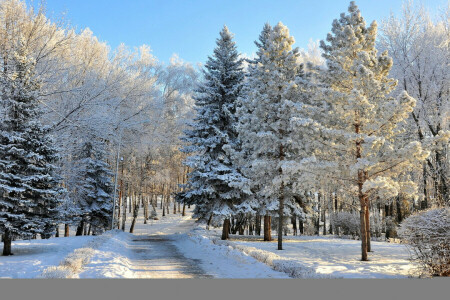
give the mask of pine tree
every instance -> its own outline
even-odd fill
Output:
[[[296,150],[292,146],[290,139],[290,127],[289,122],[295,112],[299,107],[296,99],[297,89],[296,82],[302,74],[302,68],[298,62],[299,53],[297,48],[293,49],[294,39],[290,36],[287,27],[279,22],[272,30],[266,25],[260,37],[260,56],[255,64],[250,65],[248,80],[245,89],[245,97],[240,98],[239,111],[239,134],[242,144],[242,162],[248,160],[243,169],[245,174],[251,181],[252,188],[260,200],[255,203],[255,197],[249,206],[259,206],[263,213],[278,210],[278,249],[282,251],[282,230],[284,222],[284,216],[291,214],[293,208],[298,214],[302,214],[292,199],[292,178],[283,172],[283,166],[296,156]]]
[[[398,136],[403,132],[400,125],[414,108],[415,100],[404,91],[398,98],[389,96],[398,83],[394,80],[387,77],[393,61],[386,52],[378,55],[375,45],[377,26],[374,21],[368,28],[356,5],[352,1],[348,10],[350,14],[341,14],[340,19],[333,22],[332,31],[327,38],[328,44],[322,41],[323,56],[326,60],[327,68],[319,71],[317,91],[312,102],[303,106],[303,117],[296,118],[290,123],[303,133],[304,141],[311,150],[311,156],[298,163],[299,169],[321,177],[340,182],[345,189],[347,196],[359,199],[360,207],[360,229],[362,244],[362,260],[367,261],[367,253],[370,248],[369,213],[369,198],[389,199],[400,193],[410,195],[416,192],[415,184],[410,180],[399,180],[399,175],[404,174],[412,168],[420,166],[420,162],[428,156],[428,152],[423,150],[420,143],[414,142],[405,145],[399,142]]]
[[[245,179],[233,163],[230,152],[240,147],[235,126],[235,120],[236,100],[239,94],[244,76],[242,69],[242,61],[238,56],[235,43],[232,39],[232,35],[226,26],[222,30],[212,57],[208,57],[203,74],[204,81],[198,88],[195,99],[196,109],[196,116],[190,130],[185,131],[186,136],[182,140],[190,144],[182,151],[192,154],[184,163],[193,170],[189,174],[187,190],[179,194],[177,198],[182,200],[189,204],[195,204],[194,216],[205,219],[210,219],[212,215],[224,219],[223,232],[223,238],[228,238],[229,217],[234,214],[235,207],[248,192],[241,188]]]
[[[3,57],[0,88],[1,92],[0,105],[2,113],[2,120],[0,124],[0,231],[3,235],[4,244],[3,255],[11,255],[11,240],[17,237],[30,238],[34,235],[40,234],[47,239],[53,232],[59,217],[59,211],[60,197],[62,190],[59,179],[56,175],[56,166],[54,165],[58,158],[57,151],[53,146],[48,127],[42,125],[39,120],[42,113],[38,101],[39,85],[35,78],[34,65],[34,60],[28,55],[22,39],[19,39],[14,55]]]
[[[81,213],[80,215],[82,227],[89,223],[93,228],[93,233],[98,234],[110,227],[110,220],[112,212],[112,196],[113,188],[111,180],[113,175],[109,168],[109,166],[105,161],[107,153],[103,150],[104,144],[94,139],[83,141],[81,148],[76,156],[78,168],[77,174],[80,184],[76,190],[77,196],[76,200],[78,208]]]

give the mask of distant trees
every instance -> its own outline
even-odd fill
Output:
[[[433,20],[424,7],[415,7],[413,2],[405,2],[401,18],[392,15],[382,23],[379,46],[389,52],[394,61],[391,73],[399,82],[398,90],[405,90],[418,101],[409,118],[406,136],[413,140],[417,140],[429,148],[431,152],[429,157],[424,161],[421,174],[418,174],[420,179],[420,203],[421,209],[438,205],[450,205],[450,183],[449,147],[444,138],[435,145],[429,145],[429,139],[444,136],[449,133],[450,101],[450,72],[448,72],[448,66],[450,62],[449,25],[450,6],[439,19]]]

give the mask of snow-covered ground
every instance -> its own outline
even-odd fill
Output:
[[[205,239],[196,234],[194,229],[198,227],[190,216],[190,210],[185,218],[178,214],[169,214],[164,217],[161,216],[161,211],[157,209],[159,220],[155,221],[150,221],[145,225],[141,216],[138,218],[134,234],[122,233],[112,238],[101,247],[95,251],[90,263],[84,267],[84,271],[79,274],[79,278],[213,278],[289,278],[286,274],[272,270],[270,267],[239,251],[226,247],[213,244],[209,239]],[[129,222],[125,229],[129,229]],[[126,221],[131,221],[130,216]]]
[[[291,277],[304,278],[313,277],[364,278],[398,278],[411,276],[414,267],[408,260],[409,255],[405,245],[381,242],[372,242],[372,251],[369,256],[370,262],[360,262],[360,241],[327,237],[309,236],[285,237],[283,252],[277,250],[276,238],[273,242],[264,242],[257,236],[232,236],[230,241],[220,241],[220,229],[205,230],[203,225],[198,225],[190,216],[190,209],[184,218],[179,214],[169,214],[162,218],[161,210],[157,209],[159,220],[149,220],[147,224],[143,224],[142,210],[137,221],[134,234],[128,233],[131,220],[131,215],[127,219],[126,232],[115,232],[106,238],[101,238],[101,243],[94,243],[99,237],[88,236],[12,242],[14,256],[0,257],[0,278],[32,278],[41,276],[47,271],[73,260],[81,253],[89,253],[89,258],[72,273],[70,277],[89,278],[270,278],[287,278]]]
[[[231,240],[225,243],[250,254],[252,250],[261,250],[262,253],[275,255],[279,259],[286,260],[306,269],[311,269],[318,275],[327,275],[331,277],[344,278],[403,278],[413,276],[418,267],[414,265],[409,261],[409,253],[406,247],[402,244],[371,241],[372,250],[369,254],[369,262],[364,262],[360,261],[361,249],[360,241],[333,237],[313,236],[288,236],[284,237],[283,248],[282,252],[277,250],[277,237],[273,235],[274,241],[265,243],[262,239],[255,236],[231,236]],[[220,235],[220,230],[212,230],[208,232],[204,231],[213,240],[217,240]]]
[[[81,236],[77,237],[53,238],[46,240],[30,240],[16,241],[12,242],[12,248],[13,256],[0,256],[0,278],[33,278],[38,276],[46,269],[52,266],[56,266],[70,253],[75,249],[84,247],[84,245],[90,242],[95,237],[91,236]]]

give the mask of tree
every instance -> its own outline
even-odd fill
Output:
[[[292,117],[297,105],[296,82],[302,73],[302,69],[297,60],[299,56],[298,49],[293,49],[294,39],[289,34],[288,28],[280,22],[271,30],[266,26],[263,31],[259,50],[260,56],[255,64],[249,65],[249,74],[245,89],[245,97],[241,98],[239,105],[239,136],[242,143],[242,157],[248,162],[243,165],[243,172],[251,181],[250,185],[260,199],[259,204],[251,204],[250,206],[258,205],[268,212],[278,210],[278,250],[282,250],[282,240],[283,216],[290,214],[289,208],[297,207],[292,200],[292,177],[286,175],[283,171],[283,166],[286,162],[296,158],[296,148],[292,147],[289,121]],[[269,33],[268,40],[264,38],[265,33]]]
[[[417,100],[417,104],[410,114],[408,132],[407,136],[413,139],[418,140],[427,147],[427,138],[442,135],[450,130],[448,122],[450,110],[450,72],[448,72],[448,66],[450,62],[449,40],[450,32],[449,22],[450,6],[447,7],[447,15],[441,20],[433,21],[427,11],[423,8],[415,8],[412,2],[405,2],[401,17],[391,16],[383,22],[382,33],[379,42],[380,47],[389,51],[393,58],[394,62],[391,73],[400,82],[398,90],[405,90]],[[431,154],[423,164],[422,177],[422,199],[421,207],[425,208],[436,205],[442,206],[450,204],[450,166],[448,162],[448,140],[443,140],[440,146],[430,148]],[[433,197],[435,203],[430,202]]]
[[[328,44],[322,41],[321,45],[327,68],[319,70],[318,81],[320,82],[312,104],[304,105],[302,116],[294,119],[292,123],[299,131],[304,132],[305,143],[309,143],[312,149],[310,157],[304,159],[297,165],[298,169],[336,181],[347,187],[346,192],[347,197],[356,197],[360,204],[360,226],[362,245],[362,260],[366,261],[370,243],[369,218],[369,198],[378,196],[382,199],[389,199],[400,193],[413,195],[418,187],[407,176],[401,181],[398,176],[417,167],[428,155],[419,142],[414,141],[404,144],[399,137],[402,133],[401,125],[415,106],[415,100],[404,91],[396,98],[390,96],[398,83],[387,76],[392,66],[392,60],[385,51],[379,56],[375,47],[377,26],[374,21],[368,28],[356,5],[352,1],[348,10],[350,14],[341,14],[340,20],[333,20],[332,32],[327,37]]]
[[[59,179],[56,174],[55,162],[59,159],[52,142],[48,127],[42,125],[39,120],[42,113],[38,98],[39,84],[36,79],[34,70],[35,62],[29,55],[25,48],[23,39],[19,38],[13,55],[2,57],[1,92],[0,105],[3,117],[0,127],[0,230],[3,234],[4,244],[3,255],[11,255],[11,240],[16,237],[29,238],[36,234],[42,234],[43,238],[48,238],[54,230],[59,217],[60,195],[62,191]]]
[[[110,220],[112,212],[112,205],[111,201],[113,188],[111,180],[113,175],[109,168],[109,165],[105,162],[106,154],[103,149],[104,145],[100,141],[95,142],[95,139],[90,139],[82,143],[80,151],[76,155],[76,163],[78,167],[78,176],[80,184],[76,190],[78,195],[77,198],[77,204],[81,213],[81,224],[85,225],[88,221],[93,227],[93,233],[97,234],[110,227]]]
[[[212,57],[209,57],[204,70],[204,82],[199,85],[195,99],[196,111],[197,113],[190,130],[186,130],[182,140],[190,144],[182,151],[192,154],[184,163],[192,169],[189,175],[187,190],[179,194],[177,198],[196,205],[194,212],[195,216],[207,219],[214,215],[224,219],[223,232],[223,238],[227,239],[230,223],[229,216],[234,213],[234,209],[246,192],[240,188],[241,182],[245,180],[240,172],[233,163],[229,153],[230,148],[236,148],[238,143],[235,125],[235,118],[236,100],[239,94],[243,79],[242,62],[238,57],[238,53],[230,32],[226,26],[222,30]]]

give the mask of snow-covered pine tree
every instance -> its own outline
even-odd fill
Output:
[[[79,151],[76,155],[77,173],[77,177],[80,183],[76,191],[77,194],[76,201],[80,214],[81,221],[77,235],[82,232],[82,228],[89,223],[92,227],[93,234],[98,234],[110,227],[110,222],[112,211],[112,199],[113,185],[111,181],[113,175],[108,164],[106,162],[106,154],[103,143],[92,138],[83,142]]]
[[[2,255],[11,255],[11,240],[17,237],[28,238],[40,233],[44,238],[48,238],[55,229],[59,216],[60,195],[62,191],[59,178],[56,174],[56,168],[54,164],[58,158],[57,152],[53,145],[48,127],[42,125],[39,120],[42,112],[38,102],[39,83],[35,80],[35,63],[26,51],[23,40],[19,38],[16,47],[16,51],[10,55],[2,56],[0,91],[1,95],[0,102],[2,117],[0,124],[0,231],[3,235],[4,246]]]
[[[204,80],[198,87],[195,98],[196,116],[190,130],[186,130],[182,140],[190,144],[182,149],[183,151],[192,155],[184,163],[192,169],[188,176],[187,190],[181,193],[177,197],[179,201],[184,201],[188,204],[195,204],[194,216],[205,219],[210,219],[213,215],[224,219],[222,239],[227,239],[230,223],[229,217],[234,214],[235,206],[250,192],[242,188],[242,183],[245,179],[233,163],[230,153],[235,149],[239,148],[239,143],[235,126],[236,121],[235,117],[236,103],[242,84],[244,76],[242,69],[242,61],[239,56],[231,33],[225,25],[217,41],[213,56],[209,57],[203,72]]]
[[[319,73],[320,85],[313,105],[303,105],[302,113],[307,117],[294,119],[291,124],[299,130],[306,133],[304,142],[310,144],[310,149],[315,149],[310,157],[302,160],[297,166],[304,171],[340,182],[347,192],[347,196],[359,199],[360,207],[360,226],[362,245],[362,260],[366,261],[370,242],[369,219],[369,198],[378,196],[382,199],[393,197],[400,193],[413,195],[416,191],[415,185],[411,180],[399,181],[399,175],[417,166],[428,156],[428,152],[423,150],[419,142],[414,142],[404,145],[398,142],[398,135],[402,133],[400,125],[414,108],[415,100],[404,91],[397,99],[390,96],[397,84],[395,80],[388,78],[388,74],[392,66],[392,60],[385,51],[379,56],[375,47],[377,26],[374,21],[368,28],[355,3],[351,2],[348,10],[350,14],[341,14],[340,20],[334,20],[331,33],[327,36],[328,44],[321,42],[327,67]]]
[[[293,201],[292,178],[284,173],[282,168],[285,160],[289,161],[296,158],[297,150],[293,148],[290,139],[290,127],[289,122],[295,112],[300,108],[297,102],[297,87],[296,82],[302,73],[302,69],[298,62],[299,53],[297,48],[293,49],[294,39],[289,34],[288,28],[279,22],[270,32],[267,41],[261,41],[260,56],[257,63],[249,66],[249,74],[245,89],[245,97],[241,97],[238,113],[240,119],[239,128],[239,136],[242,143],[242,155],[248,162],[243,168],[244,175],[251,180],[251,185],[255,192],[260,206],[264,212],[268,212],[278,210],[279,223],[278,228],[278,249],[282,251],[282,238],[283,216],[292,214],[291,209],[297,207]],[[254,202],[249,206],[255,206]]]
[[[237,125],[240,130],[250,125],[253,109],[251,99],[249,99],[248,95],[254,87],[248,84],[250,78],[255,72],[253,71],[261,60],[264,53],[267,49],[268,42],[272,27],[269,23],[265,23],[257,41],[253,41],[257,47],[256,58],[247,60],[249,64],[245,76],[246,77],[237,101]],[[257,222],[260,222],[261,215],[264,215],[264,241],[271,241],[271,216],[261,201],[258,201],[258,192],[259,188],[257,184],[247,181],[247,185],[251,183],[251,194],[242,201],[236,208],[237,213],[246,214],[256,214]],[[245,146],[238,152],[233,154],[233,158],[236,164],[245,168],[249,161],[250,153],[253,151],[249,142],[245,142]],[[240,138],[245,136],[240,134]]]

